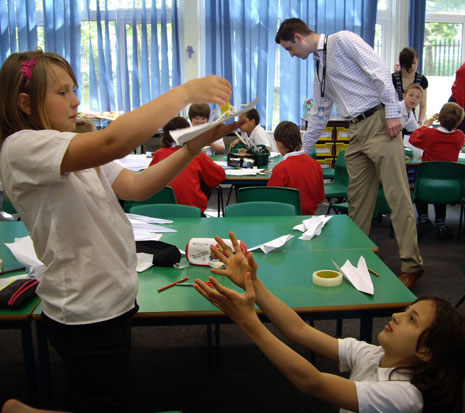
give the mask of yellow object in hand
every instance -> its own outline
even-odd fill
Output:
[[[226,114],[230,111],[231,107],[231,105],[228,101],[224,106],[221,107],[221,112],[222,114],[226,113]]]

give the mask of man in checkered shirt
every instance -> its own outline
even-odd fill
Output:
[[[319,138],[329,119],[333,104],[336,104],[341,115],[350,121],[349,133],[350,143],[345,155],[346,164],[350,180],[348,189],[349,215],[366,234],[370,233],[372,219],[380,183],[382,183],[386,198],[391,210],[391,219],[399,247],[401,270],[399,277],[407,287],[412,288],[418,278],[423,272],[423,261],[419,253],[415,217],[406,171],[402,135],[401,109],[388,67],[367,43],[357,35],[348,31],[341,31],[328,36],[314,32],[300,19],[291,18],[284,21],[281,25],[276,36],[276,42],[286,49],[291,55],[305,60],[311,53],[316,61],[314,84],[314,102],[308,121],[308,128],[303,137],[303,148],[308,155]]]

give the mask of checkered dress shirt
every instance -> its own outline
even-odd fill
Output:
[[[308,120],[309,126],[303,137],[303,149],[309,155],[313,146],[319,138],[329,119],[333,104],[336,104],[341,115],[345,118],[353,118],[382,103],[386,106],[386,118],[401,118],[401,108],[392,81],[391,74],[386,64],[362,38],[350,31],[342,31],[328,36],[325,97],[321,97],[321,83],[323,60],[324,34],[321,34],[318,43],[318,53],[313,56],[320,65],[319,75],[315,69],[314,82],[314,103]],[[318,108],[324,108],[324,118],[318,116]]]

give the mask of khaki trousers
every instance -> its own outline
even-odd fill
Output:
[[[351,125],[349,129],[350,143],[345,155],[346,163],[349,176],[348,198],[349,202],[349,215],[353,220],[365,233],[369,235],[380,182],[382,183],[386,199],[391,211],[391,219],[399,249],[401,264],[401,272],[414,272],[423,268],[423,261],[420,255],[418,246],[415,214],[409,188],[405,164],[403,143],[400,134],[392,140],[387,133],[385,123],[385,110],[381,109],[368,118],[356,124]]]

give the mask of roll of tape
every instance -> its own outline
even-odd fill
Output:
[[[313,273],[313,284],[324,287],[334,287],[342,284],[342,276],[341,272],[333,270],[318,270]]]

